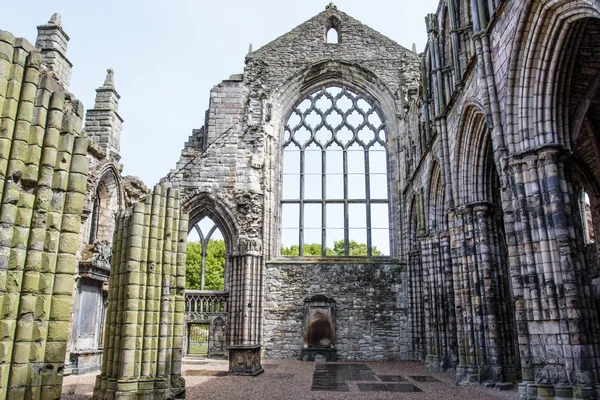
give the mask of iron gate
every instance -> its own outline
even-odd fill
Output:
[[[189,325],[188,338],[188,355],[195,355],[208,356],[209,329],[210,325],[205,323],[201,324],[194,323]]]

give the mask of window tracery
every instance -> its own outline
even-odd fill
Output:
[[[370,102],[345,87],[330,86],[319,90],[303,98],[293,109],[286,123],[283,142],[282,233],[282,255],[359,256],[390,255],[388,173],[386,132],[383,118]]]

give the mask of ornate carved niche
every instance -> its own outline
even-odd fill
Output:
[[[303,346],[301,353],[302,360],[309,361],[333,361],[337,360],[337,353],[335,337],[335,308],[336,303],[334,299],[323,295],[318,295],[304,299],[304,323]]]

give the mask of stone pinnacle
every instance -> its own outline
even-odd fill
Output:
[[[104,86],[107,87],[114,87],[114,72],[110,67],[108,70],[107,68],[107,73],[106,78],[104,82]]]
[[[51,17],[48,23],[51,24],[55,25],[59,27],[62,27],[61,16],[59,13],[54,13]]]

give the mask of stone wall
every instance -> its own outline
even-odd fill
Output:
[[[333,261],[301,261],[279,260],[267,262],[266,283],[266,299],[264,313],[264,353],[266,358],[299,359],[303,342],[304,324],[304,300],[318,294],[333,298],[336,302],[335,338],[338,358],[342,360],[408,360],[410,338],[407,327],[406,271],[404,265],[390,260]]]

